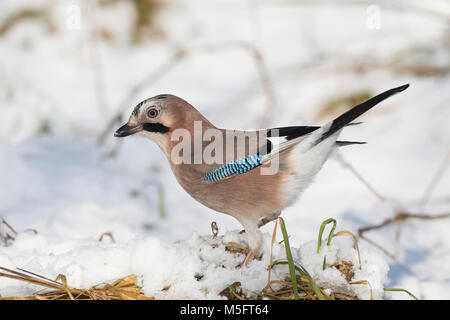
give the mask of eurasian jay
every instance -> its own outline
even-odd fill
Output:
[[[242,224],[248,237],[249,251],[241,266],[247,266],[257,254],[262,242],[261,226],[277,218],[283,209],[292,204],[311,182],[333,150],[338,146],[363,143],[365,142],[338,141],[337,138],[344,127],[353,124],[353,120],[383,100],[408,88],[408,84],[386,91],[356,106],[323,126],[293,126],[254,130],[230,130],[217,128],[210,122],[195,108],[184,100],[173,95],[163,94],[142,101],[134,109],[127,123],[114,132],[116,137],[123,137],[134,134],[141,135],[154,141],[166,155],[172,170],[178,182],[193,198],[213,210],[231,215]]]

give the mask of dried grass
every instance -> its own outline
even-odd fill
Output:
[[[102,283],[94,286],[88,289],[84,289],[70,288],[67,284],[67,280],[64,275],[60,275],[54,280],[48,278],[26,270],[20,269],[17,271],[1,267],[0,269],[5,272],[0,272],[0,276],[27,282],[31,284],[42,286],[49,290],[22,297],[10,297],[0,298],[4,300],[152,300],[152,298],[146,296],[141,292],[141,288],[136,283],[136,275],[129,275],[117,280],[112,283]]]

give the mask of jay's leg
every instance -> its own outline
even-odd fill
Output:
[[[242,261],[241,268],[248,265],[253,259],[258,252],[261,246],[262,242],[262,234],[260,230],[258,229],[258,225],[252,222],[246,221],[242,221],[241,223],[244,227],[248,238],[248,242],[250,250],[243,262]]]

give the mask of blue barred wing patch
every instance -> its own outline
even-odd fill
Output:
[[[226,178],[230,176],[237,175],[244,173],[262,164],[262,157],[258,154],[254,154],[256,155],[251,155],[241,159],[232,161],[225,164],[205,174],[203,180],[209,182],[215,182]]]

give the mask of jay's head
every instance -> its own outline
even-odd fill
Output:
[[[196,109],[184,100],[175,96],[166,94],[162,94],[145,100],[139,103],[134,109],[127,123],[120,127],[114,134],[115,137],[124,137],[136,134],[147,137],[162,146],[170,139],[170,135],[175,129],[182,128],[190,129],[194,121],[198,120],[203,121],[207,121]]]
[[[173,100],[179,100],[175,96],[160,95],[145,100],[139,103],[134,109],[127,123],[117,130],[114,135],[117,137],[124,137],[138,133],[143,134],[151,138],[158,135],[163,135],[169,132],[173,121],[174,121],[173,116],[171,116],[171,110],[170,106],[173,104]]]

